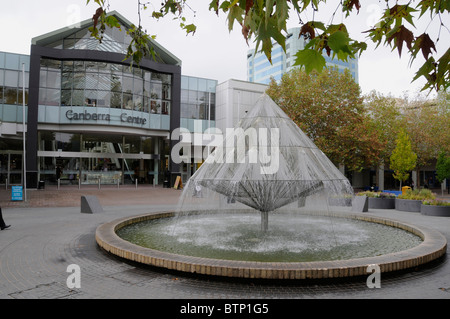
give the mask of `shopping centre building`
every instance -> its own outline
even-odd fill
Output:
[[[102,42],[91,37],[89,27],[93,24],[91,19],[32,39],[30,55],[24,55],[0,52],[0,183],[8,185],[22,184],[23,178],[22,171],[25,164],[27,188],[36,188],[45,184],[87,184],[162,183],[162,179],[170,173],[172,181],[181,174],[185,180],[195,170],[195,166],[187,167],[190,163],[175,163],[170,160],[171,149],[177,141],[171,141],[171,132],[180,126],[202,130],[215,125],[215,92],[218,81],[181,75],[181,61],[155,41],[151,42],[156,54],[156,60],[143,59],[138,67],[130,67],[130,62],[124,60],[131,38],[124,32],[132,24],[116,12],[111,12],[121,24],[121,28],[106,29]],[[26,112],[23,120],[23,104]],[[26,132],[24,148],[24,127]]]

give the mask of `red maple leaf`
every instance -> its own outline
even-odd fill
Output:
[[[359,0],[350,0],[347,5],[348,8],[352,9],[353,6],[356,7],[358,14],[361,7]]]
[[[303,35],[307,38],[312,39],[316,38],[315,37],[315,33],[314,29],[311,25],[307,23],[302,26],[300,30],[299,37]]]
[[[428,59],[428,55],[431,54],[431,49],[434,49],[435,53],[436,51],[435,45],[434,43],[428,35],[429,34],[424,33],[423,34],[416,38],[416,43],[421,50],[425,59]]]
[[[400,57],[401,55],[403,44],[405,41],[408,48],[409,49],[411,49],[412,45],[413,40],[414,42],[414,37],[413,33],[402,25],[402,26],[399,27],[398,31],[391,35],[387,40],[390,44],[394,38],[395,40],[395,45],[398,49]]]
[[[252,8],[254,3],[253,4],[253,0],[246,0],[246,7],[245,12],[247,16],[248,11]]]
[[[98,8],[93,16],[94,27],[96,27],[98,23],[98,20],[103,13],[103,8],[99,7],[101,8]]]

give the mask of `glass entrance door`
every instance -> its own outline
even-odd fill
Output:
[[[0,156],[0,183],[4,185],[7,183],[9,185],[22,185],[22,152],[18,151],[1,151]]]

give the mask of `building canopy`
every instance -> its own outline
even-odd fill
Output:
[[[89,29],[94,24],[91,18],[74,25],[62,28],[52,32],[36,37],[32,39],[32,44],[47,47],[59,49],[92,50],[118,53],[126,55],[128,47],[132,40],[126,31],[134,25],[116,11],[112,11],[108,15],[114,16],[120,24],[120,28],[111,28],[107,27],[104,32],[102,41],[93,38]],[[181,60],[168,51],[157,42],[151,39],[149,45],[154,48],[156,58],[156,62],[166,64],[181,66]]]

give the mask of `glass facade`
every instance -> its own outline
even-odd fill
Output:
[[[135,68],[125,65],[93,61],[60,61],[42,58],[40,72],[40,82],[39,105],[54,106],[71,106],[102,107],[138,111],[153,114],[160,114],[169,115],[171,108],[171,86],[172,78],[170,74],[157,73]]]
[[[247,81],[264,84],[269,84],[272,77],[277,81],[281,80],[282,76],[285,72],[289,72],[293,68],[295,68],[296,53],[300,50],[304,49],[306,43],[304,38],[299,36],[300,28],[293,28],[288,30],[288,34],[286,38],[286,52],[284,52],[280,45],[275,43],[272,50],[272,64],[268,61],[264,53],[255,53],[254,50],[248,52],[247,57]],[[344,72],[345,69],[349,69],[357,84],[359,80],[358,63],[357,59],[349,59],[348,62],[341,61],[328,56],[324,50],[323,55],[326,61],[327,66],[337,68],[340,72]]]
[[[18,131],[18,126],[14,124],[23,122],[23,87],[25,83],[25,104],[28,105],[29,73],[30,60],[29,56],[4,52],[0,52],[0,184],[12,184],[21,185],[23,178],[22,173],[23,157],[22,159],[23,149],[22,131]],[[25,67],[25,79],[23,79],[23,63]]]
[[[158,138],[139,136],[128,136],[119,134],[79,133],[71,133],[39,131],[39,151],[40,157],[39,162],[40,179],[52,184],[57,183],[59,178],[61,184],[119,184],[134,184],[137,179],[139,183],[152,183],[155,175],[155,164],[158,169],[159,157],[152,154],[161,152]]]
[[[90,28],[84,28],[75,32],[71,35],[60,40],[54,42],[48,46],[53,48],[62,49],[88,50],[92,50],[110,52],[114,52],[123,54],[127,54],[127,49],[131,41],[131,37],[121,30],[125,30],[126,29],[122,24],[120,29],[116,28],[106,28],[101,42],[91,36],[91,33],[88,29]]]
[[[203,133],[207,128],[215,126],[216,94],[217,81],[215,80],[186,76],[182,76],[181,83],[181,106],[180,123],[181,127],[187,128],[191,132],[202,130],[196,133]]]
[[[28,105],[29,72],[29,56],[3,52],[0,52],[0,121],[9,122],[18,122],[22,121],[22,110],[21,106],[23,105],[23,86],[25,85],[25,104]],[[23,63],[25,67],[25,83],[23,81],[23,74],[22,67]]]

